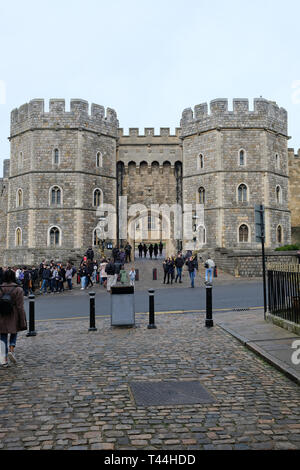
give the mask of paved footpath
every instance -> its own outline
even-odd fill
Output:
[[[37,322],[37,337],[26,337],[26,332],[20,333],[17,348],[18,364],[0,372],[0,449],[83,449],[129,450],[258,449],[300,449],[300,429],[299,386],[270,364],[265,362],[219,325],[206,329],[203,314],[164,314],[156,316],[157,329],[147,330],[148,315],[137,315],[135,328],[111,328],[109,317],[97,319],[97,332],[88,332],[88,323],[84,320]],[[132,387],[132,382],[154,382],[178,382],[182,385],[190,381],[200,383],[211,396],[211,402],[192,404],[138,405]]]

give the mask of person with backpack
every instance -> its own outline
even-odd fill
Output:
[[[205,284],[207,285],[212,284],[213,270],[214,270],[215,264],[213,260],[209,257],[206,261],[204,265],[205,269]],[[209,276],[210,280],[208,280],[208,278]]]
[[[14,363],[16,363],[16,359],[14,353],[18,332],[26,330],[27,328],[26,314],[24,308],[24,302],[23,289],[17,285],[15,273],[12,269],[8,268],[3,275],[3,282],[0,288],[0,367],[4,368],[8,367],[8,359]],[[10,336],[8,345],[8,335]]]

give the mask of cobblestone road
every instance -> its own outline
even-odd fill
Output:
[[[26,333],[20,334],[17,347],[18,364],[0,372],[0,449],[104,449],[108,450],[135,449],[181,450],[208,449],[300,449],[300,430],[299,387],[270,365],[265,363],[218,326],[206,330],[203,317],[195,314],[177,315],[156,316],[157,330],[147,330],[148,316],[138,316],[136,328],[110,328],[110,317],[97,320],[98,332],[88,332],[88,324],[83,320],[39,323],[37,337],[26,338]],[[136,406],[130,388],[131,381],[160,381],[198,380],[214,398],[214,403],[192,405]]]

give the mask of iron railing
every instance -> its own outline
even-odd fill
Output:
[[[273,263],[267,263],[268,287],[268,302],[269,312],[273,315],[300,325],[300,265],[292,265]]]

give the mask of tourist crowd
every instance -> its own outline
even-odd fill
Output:
[[[9,268],[14,270],[17,284],[23,288],[24,296],[38,292],[42,294],[53,293],[59,293],[73,289],[74,282],[81,286],[81,290],[85,290],[97,284],[104,287],[109,292],[111,292],[111,288],[119,282],[123,285],[129,284],[134,287],[137,274],[132,262],[131,255],[132,247],[127,243],[124,249],[113,248],[111,258],[103,258],[99,261],[95,259],[94,251],[91,247],[87,250],[80,263],[77,269],[71,262],[64,264],[59,262],[42,260],[39,266],[26,266]],[[199,268],[197,256],[193,256],[191,252],[182,253],[178,252],[176,256],[169,257],[163,260],[162,266],[163,270],[163,284],[182,283],[182,273],[185,265],[189,274],[192,288],[194,283],[197,272]],[[140,247],[143,248],[144,258],[148,252],[151,259],[153,254],[156,259],[158,254],[162,255],[162,244],[149,245],[148,247],[144,244],[140,244],[138,248],[140,257],[141,253]],[[213,260],[208,259],[205,264],[205,282],[211,284],[215,266]],[[2,283],[4,270],[0,267],[0,286]],[[124,269],[127,262],[131,269]]]

